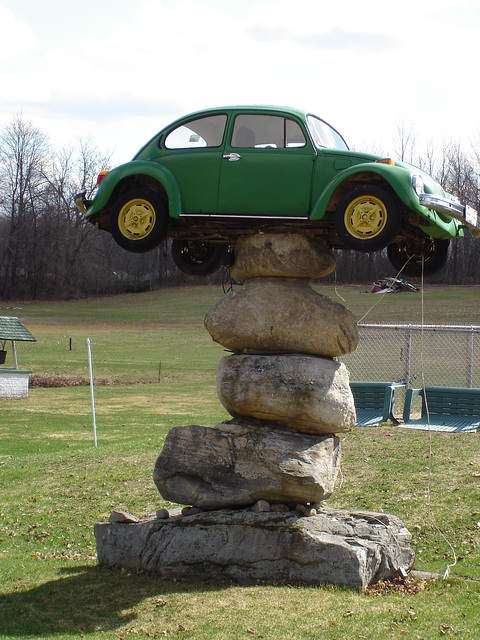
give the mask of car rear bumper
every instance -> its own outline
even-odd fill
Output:
[[[87,206],[91,203],[85,198],[86,192],[86,190],[81,190],[81,191],[77,193],[74,199],[75,200],[75,204],[78,210],[83,214],[87,214]]]
[[[480,238],[480,223],[478,213],[476,210],[468,205],[465,205],[457,201],[433,194],[428,194],[424,193],[419,195],[419,201],[421,205],[433,210],[447,215],[454,218],[462,223],[469,228],[475,238]]]

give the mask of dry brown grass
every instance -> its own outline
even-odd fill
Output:
[[[30,377],[30,381],[29,386],[33,388],[58,388],[62,387],[85,386],[90,384],[90,379],[86,377],[61,375],[37,374],[33,373]],[[111,381],[106,378],[99,379],[94,379],[94,385],[106,385],[111,384]]]

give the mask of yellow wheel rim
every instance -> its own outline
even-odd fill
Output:
[[[387,222],[387,209],[381,200],[373,196],[367,195],[355,198],[348,206],[345,212],[344,217],[345,225],[346,229],[351,236],[361,240],[365,240],[373,238],[379,235],[385,227]]]
[[[151,203],[146,200],[140,198],[136,198],[127,202],[121,209],[118,216],[118,228],[122,235],[129,239],[135,240],[139,240],[148,236],[154,227],[156,218],[155,211]]]

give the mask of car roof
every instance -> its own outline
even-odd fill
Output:
[[[233,112],[237,113],[246,112],[267,113],[286,114],[305,118],[310,112],[291,107],[268,105],[262,105],[250,104],[252,105],[222,106],[213,108],[209,108],[194,112],[178,118],[175,122],[186,119],[204,116],[214,113],[225,112],[231,113]]]
[[[197,118],[205,117],[215,114],[224,114],[259,113],[292,116],[305,121],[306,117],[314,114],[309,111],[287,106],[256,104],[249,104],[251,105],[223,106],[208,108],[190,113],[178,118],[164,127],[153,136],[137,153],[133,159],[136,159],[143,150],[151,143],[166,132],[170,131],[188,121]],[[335,131],[343,139],[340,133],[326,121],[321,118],[319,118]]]

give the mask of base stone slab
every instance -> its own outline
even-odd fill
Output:
[[[133,570],[145,570],[157,573],[163,578],[218,583],[232,582],[242,584],[288,582],[310,584],[338,584],[359,590],[381,579],[390,579],[411,568],[414,561],[414,553],[410,546],[411,535],[398,518],[387,514],[356,511],[351,512],[326,509],[315,515],[307,517],[298,512],[280,513],[276,512],[256,513],[250,511],[225,509],[174,517],[164,520],[148,516],[136,522],[119,522],[97,523],[95,527],[98,561],[104,565]]]

